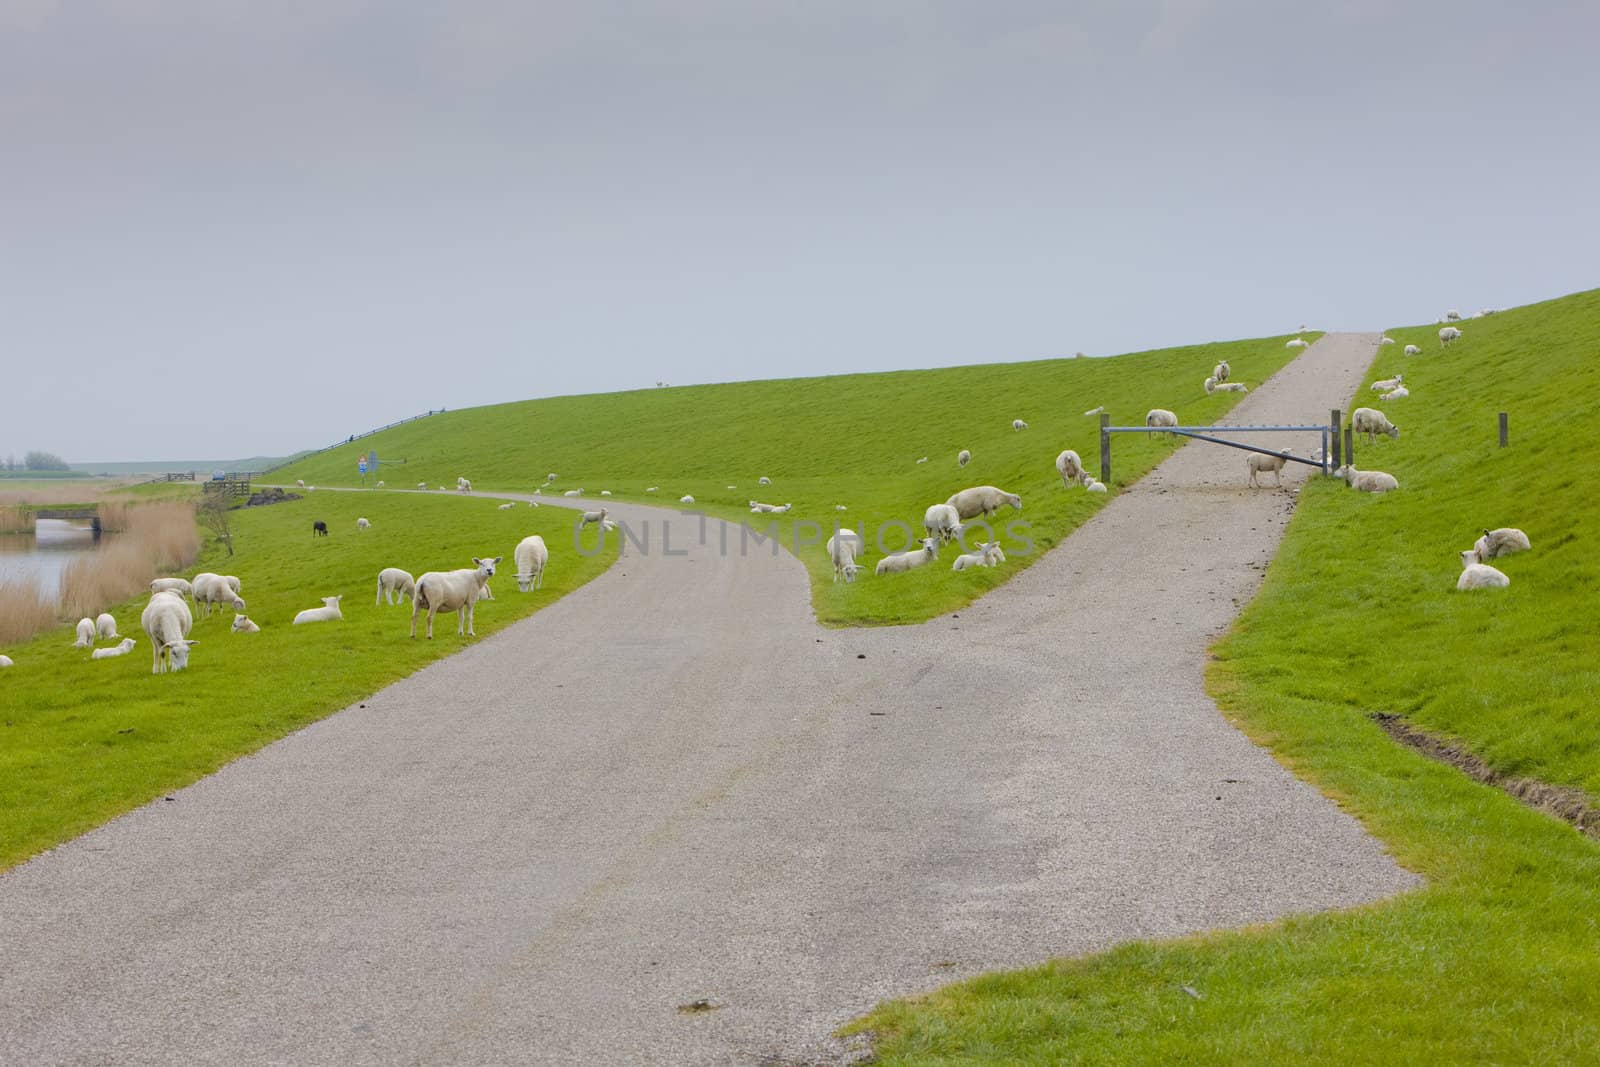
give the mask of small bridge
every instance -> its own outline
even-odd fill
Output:
[[[40,508],[33,510],[34,519],[85,520],[93,520],[98,518],[98,506],[91,505],[80,507],[66,507]]]

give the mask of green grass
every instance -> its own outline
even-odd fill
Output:
[[[503,567],[491,584],[498,599],[476,605],[476,628],[479,640],[592,579],[614,560],[614,551],[583,558],[573,551],[570,512],[553,509],[498,510],[492,500],[319,492],[305,500],[232,512],[237,554],[231,559],[212,547],[193,569],[238,575],[250,615],[264,630],[256,635],[231,634],[232,611],[197,620],[191,636],[199,638],[185,673],[152,676],[150,643],[138,624],[145,596],[114,609],[121,633],[140,642],[128,656],[93,663],[65,628],[5,651],[17,661],[0,678],[0,870],[178,787],[181,787],[458,649],[469,639],[456,637],[454,616],[439,616],[433,642],[408,639],[410,605],[374,607],[376,575],[384,566],[401,566],[413,572],[469,566],[472,556],[504,555]],[[533,532],[544,535],[552,556],[542,591],[518,593],[510,556],[517,541]],[[344,622],[292,627],[293,614],[341,592]],[[309,530],[314,517],[328,522],[332,536],[313,540]],[[370,518],[374,528],[358,535],[354,523],[358,515]]]
[[[1600,290],[1463,323],[1464,339],[1441,353],[1434,326],[1392,331],[1367,381],[1402,372],[1413,396],[1386,405],[1402,438],[1357,449],[1357,467],[1388,470],[1401,481],[1399,493],[1372,497],[1329,484],[1308,487],[1261,592],[1217,649],[1208,683],[1226,713],[1255,740],[1358,817],[1427,888],[1355,911],[1300,917],[1261,928],[1116,950],[956,985],[925,998],[884,1005],[857,1026],[877,1030],[882,1064],[1068,1063],[1600,1063],[1600,846],[1567,826],[1392,742],[1369,718],[1393,711],[1474,751],[1498,769],[1600,794],[1600,631],[1594,619],[1600,516],[1600,467],[1583,457],[1588,425],[1600,411]],[[1498,563],[1513,581],[1509,590],[1457,594],[1458,556],[1482,526],[1526,529],[1534,550]],[[1494,414],[1510,412],[1512,446],[1498,450]],[[1408,341],[1423,347],[1422,357],[1400,354]],[[1365,388],[1352,406],[1372,404]]]
[[[871,543],[880,524],[897,519],[921,535],[923,511],[967,486],[993,484],[1022,495],[1023,512],[1003,511],[998,529],[1011,561],[1005,568],[951,573],[948,562],[894,578],[836,585],[820,542],[797,553],[811,572],[817,618],[828,624],[913,623],[956,609],[1009,577],[1090,517],[1108,497],[1063,489],[1053,461],[1062,448],[1075,448],[1089,465],[1098,468],[1098,420],[1081,412],[1104,404],[1120,424],[1139,424],[1150,407],[1168,407],[1190,422],[1207,422],[1238,402],[1237,394],[1204,395],[1202,382],[1219,359],[1230,359],[1234,380],[1257,385],[1295,355],[1280,337],[1162,350],[1103,359],[1068,359],[930,370],[674,388],[531,401],[437,414],[274,471],[273,481],[326,485],[358,485],[357,457],[374,449],[389,486],[450,485],[462,474],[478,488],[530,492],[552,471],[561,475],[552,492],[572,487],[671,506],[688,493],[707,514],[750,519],[759,530],[773,519],[748,514],[748,499],[795,506],[779,524],[785,545],[793,548],[795,519],[830,533],[835,523],[866,533]],[[1112,489],[1137,479],[1171,450],[1167,443],[1127,434],[1117,440]],[[1024,520],[1033,549],[1004,528],[1010,520]],[[891,532],[885,543],[890,552],[904,547],[903,533]],[[955,455],[965,447],[974,457],[964,470]],[[1011,430],[1015,417],[1030,423],[1025,432]]]

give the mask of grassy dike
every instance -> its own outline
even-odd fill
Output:
[[[471,478],[475,488],[531,493],[552,471],[560,476],[549,492],[581,487],[590,499],[606,488],[619,498],[670,506],[691,494],[697,510],[766,527],[775,517],[750,515],[748,500],[795,506],[778,523],[784,545],[796,545],[795,522],[808,523],[798,554],[810,572],[816,616],[829,625],[914,623],[959,608],[1011,576],[1092,516],[1108,497],[1064,490],[1053,463],[1061,449],[1075,448],[1091,467],[1098,464],[1098,419],[1082,413],[1103,404],[1120,424],[1142,424],[1146,410],[1163,406],[1196,423],[1216,418],[1238,402],[1237,394],[1205,395],[1201,383],[1219,360],[1230,359],[1234,380],[1256,386],[1296,355],[1278,337],[1167,349],[1100,359],[1063,359],[930,370],[685,387],[528,401],[442,413],[303,460],[271,474],[275,481],[330,485],[357,484],[357,456],[372,449],[389,486],[454,486],[458,474]],[[1010,560],[1006,567],[951,573],[948,561],[893,581],[875,581],[870,572],[852,585],[836,584],[821,542],[836,524],[867,533],[870,547],[881,524],[899,521],[920,535],[925,508],[970,485],[994,484],[1022,495],[1023,512],[1003,511],[996,526]],[[1118,440],[1113,490],[1142,476],[1172,449],[1170,443],[1128,434]],[[887,551],[904,548],[904,529],[886,536]],[[955,457],[964,448],[973,454],[969,466],[959,469]],[[805,546],[806,532],[823,530],[815,546]],[[1024,432],[1011,429],[1018,417],[1029,424]],[[1004,524],[1022,519],[1014,536]]]
[[[231,634],[232,611],[196,620],[189,669],[179,674],[152,676],[150,644],[139,623],[145,596],[113,608],[121,634],[139,641],[132,654],[91,662],[88,651],[71,648],[71,631],[61,629],[5,651],[17,661],[0,680],[0,870],[207,774],[464,646],[452,617],[439,616],[433,642],[408,639],[410,605],[375,607],[376,573],[387,565],[420,572],[469,566],[472,556],[506,556],[492,586],[498,599],[476,605],[476,628],[479,640],[587,583],[615,560],[615,548],[584,558],[573,550],[570,510],[557,508],[498,510],[493,500],[413,494],[316,492],[303,500],[232,512],[236,556],[210,547],[194,569],[239,575],[249,614],[263,629],[256,635]],[[518,593],[510,556],[517,541],[533,532],[544,535],[552,556],[541,591]],[[342,593],[343,622],[292,627],[294,613]],[[312,539],[312,520],[326,520],[332,536]],[[358,534],[355,517],[369,517],[373,528]]]
[[[1391,331],[1398,344],[1382,347],[1367,382],[1402,372],[1411,397],[1382,405],[1403,431],[1400,439],[1357,449],[1357,466],[1393,472],[1402,490],[1379,498],[1328,484],[1308,486],[1261,592],[1216,650],[1209,686],[1231,721],[1363,822],[1427,887],[1378,905],[1176,941],[1127,945],[1099,955],[982,977],[921,998],[885,1004],[855,1026],[876,1031],[881,1064],[1237,1063],[1594,1063],[1600,1060],[1600,842],[1391,740],[1371,717],[1390,713],[1485,760],[1496,770],[1578,790],[1600,804],[1600,633],[1593,612],[1600,575],[1600,465],[1582,459],[1588,425],[1600,409],[1600,290],[1463,323],[1463,339],[1441,351],[1436,325]],[[1513,580],[1510,589],[1458,595],[1459,552],[1486,526],[1517,525],[1530,534],[1534,550],[1497,563]],[[1511,448],[1497,448],[1495,416],[1502,409],[1511,416]],[[1377,406],[1364,386],[1353,405]]]

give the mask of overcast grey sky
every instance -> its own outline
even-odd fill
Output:
[[[0,0],[0,454],[42,447],[76,460],[230,457],[311,447],[430,408],[642,386],[1105,353],[1314,327],[1371,329],[1596,286],[1600,4],[1448,2],[1008,2],[608,3],[177,0]]]

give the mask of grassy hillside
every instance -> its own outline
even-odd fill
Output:
[[[747,500],[795,505],[787,520],[807,520],[830,532],[835,523],[868,533],[895,519],[920,532],[924,509],[971,485],[993,484],[1022,495],[1025,510],[1000,517],[1024,520],[1034,548],[999,528],[1011,561],[1007,568],[950,573],[948,563],[880,582],[868,574],[852,586],[833,584],[831,567],[820,545],[799,552],[812,572],[816,614],[827,623],[918,621],[963,605],[1054,544],[1103,505],[1106,496],[1064,490],[1053,465],[1057,453],[1070,446],[1098,467],[1098,421],[1081,413],[1104,404],[1117,421],[1141,423],[1148,408],[1168,407],[1194,423],[1215,418],[1238,401],[1233,394],[1205,396],[1201,383],[1219,359],[1230,359],[1235,380],[1257,385],[1294,355],[1279,337],[1155,351],[1106,359],[1076,359],[650,390],[531,401],[437,414],[274,471],[274,480],[322,485],[358,485],[357,458],[369,449],[379,453],[382,477],[391,487],[452,485],[463,474],[478,488],[531,492],[552,471],[560,476],[552,491],[578,487],[671,506],[685,493],[712,514],[749,517]],[[1138,478],[1171,449],[1167,442],[1122,438],[1117,444],[1116,486]],[[904,547],[902,532],[885,539],[890,552]],[[964,470],[955,461],[961,448],[974,456]],[[1017,417],[1030,424],[1022,433],[1011,428]]]
[[[1463,340],[1441,352],[1435,325],[1392,331],[1367,381],[1403,372],[1412,397],[1384,405],[1403,435],[1357,451],[1357,466],[1395,473],[1402,490],[1377,498],[1330,484],[1308,486],[1262,591],[1219,647],[1209,682],[1221,705],[1241,728],[1362,820],[1406,866],[1429,880],[1424,890],[1353,912],[1302,917],[1264,928],[1123,949],[955,986],[923,1000],[886,1005],[862,1024],[880,1031],[883,1063],[1594,1063],[1600,1046],[1600,843],[1395,742],[1371,718],[1390,713],[1449,739],[1503,771],[1577,789],[1600,803],[1600,630],[1594,622],[1600,528],[1600,466],[1582,459],[1583,429],[1600,410],[1600,290],[1463,323]],[[1513,581],[1509,589],[1457,594],[1458,554],[1486,526],[1521,526],[1534,550],[1497,562]],[[1511,415],[1511,448],[1496,447],[1495,414]],[[1408,341],[1422,346],[1423,356],[1402,356]],[[1374,406],[1365,388],[1354,404]]]
[[[375,607],[376,574],[385,566],[401,566],[413,572],[469,566],[472,556],[504,555],[506,567],[491,584],[498,598],[476,606],[476,628],[480,639],[564,595],[606,569],[615,553],[581,557],[572,552],[570,512],[552,509],[498,511],[491,500],[321,492],[299,501],[233,512],[235,557],[210,549],[194,569],[238,575],[250,615],[263,629],[258,635],[231,634],[232,611],[196,621],[189,669],[179,674],[152,676],[150,645],[138,622],[146,597],[113,608],[121,634],[139,641],[132,654],[99,662],[72,645],[67,628],[4,650],[17,665],[0,673],[4,709],[0,748],[0,869],[199,778],[462,647],[453,616],[439,616],[433,642],[408,639],[410,605]],[[542,591],[518,593],[509,560],[516,542],[533,532],[543,534],[553,554]],[[341,593],[344,622],[291,627],[295,613]],[[328,522],[330,537],[311,538],[313,518]],[[357,534],[356,516],[369,517],[374,528]]]

